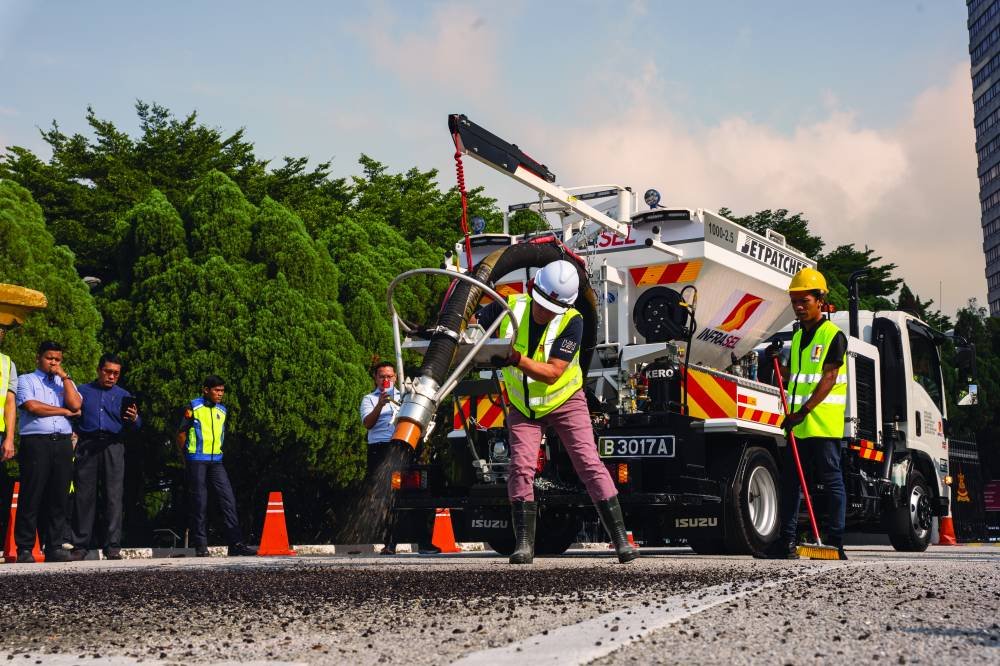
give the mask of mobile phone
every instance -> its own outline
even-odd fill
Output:
[[[122,399],[121,405],[120,416],[123,420],[124,419],[129,409],[137,406],[137,400],[133,397],[127,397]]]

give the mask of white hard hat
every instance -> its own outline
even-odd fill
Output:
[[[539,271],[534,278],[534,285],[531,293],[533,300],[539,303],[545,309],[557,314],[563,313],[575,303],[578,294],[579,286],[579,277],[577,269],[573,264],[565,260],[559,260],[548,264]]]

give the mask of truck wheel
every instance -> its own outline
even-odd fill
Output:
[[[897,551],[908,552],[922,552],[926,550],[930,542],[932,520],[931,491],[923,475],[919,471],[911,470],[905,490],[903,505],[887,514],[887,525],[890,542]]]
[[[536,555],[558,556],[563,554],[575,540],[581,528],[580,520],[555,515],[555,520],[548,520],[544,518],[540,518],[537,528],[535,549]]]
[[[513,534],[509,535],[511,536],[496,538],[486,542],[489,547],[500,555],[508,558],[515,551],[515,544]]]
[[[780,528],[779,501],[780,497],[777,466],[771,453],[766,449],[759,447],[751,447],[744,453],[741,476],[731,493],[727,515],[734,529],[727,530],[726,545],[729,552],[764,556],[768,547],[778,536]]]

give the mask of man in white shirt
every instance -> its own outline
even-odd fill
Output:
[[[361,399],[360,415],[367,432],[367,494],[377,520],[381,522],[380,530],[384,533],[385,544],[381,554],[395,554],[396,545],[393,539],[391,518],[392,502],[391,473],[408,464],[409,451],[391,444],[395,426],[392,421],[399,407],[400,393],[395,387],[396,373],[392,362],[384,361],[376,364],[372,371],[374,390]],[[427,540],[427,543],[419,543],[420,554],[433,554],[441,551]]]

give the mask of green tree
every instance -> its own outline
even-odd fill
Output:
[[[21,372],[29,372],[34,368],[37,345],[41,340],[55,340],[65,347],[65,363],[70,373],[80,377],[87,377],[93,373],[100,351],[97,340],[101,321],[88,287],[75,272],[72,253],[64,246],[57,245],[46,227],[41,209],[26,189],[9,180],[0,180],[0,236],[4,241],[0,248],[0,282],[20,285],[43,292],[49,301],[46,310],[30,314],[23,328],[17,329],[6,338],[3,351],[12,357]]]
[[[950,319],[937,310],[930,310],[933,300],[922,301],[904,282],[899,292],[895,309],[907,312],[919,318],[940,331],[947,331],[953,329]]]
[[[898,289],[903,279],[892,277],[897,268],[895,263],[882,263],[882,257],[874,255],[874,250],[867,247],[862,251],[857,250],[852,243],[839,246],[830,252],[820,256],[818,260],[818,269],[830,280],[834,280],[846,289],[851,273],[860,270],[867,271],[860,284],[859,293],[862,309],[879,310],[894,309],[889,299]]]

